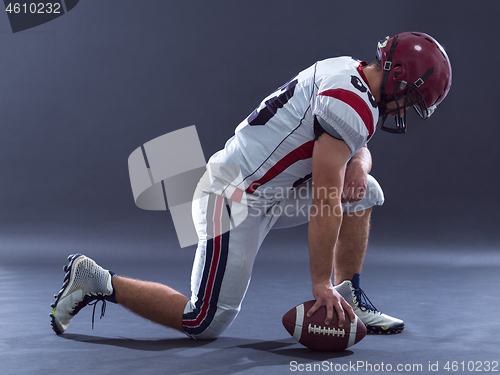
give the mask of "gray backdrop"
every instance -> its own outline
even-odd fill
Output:
[[[0,260],[27,254],[38,261],[97,243],[101,249],[121,248],[133,241],[135,249],[156,252],[166,245],[178,246],[169,213],[142,211],[135,207],[129,182],[127,160],[131,152],[142,144],[165,133],[196,124],[206,159],[222,147],[240,121],[256,107],[260,100],[299,71],[320,59],[347,54],[370,62],[374,58],[376,42],[387,35],[403,31],[425,31],[444,45],[453,64],[453,84],[449,95],[430,120],[423,122],[415,116],[411,117],[407,135],[393,135],[378,131],[369,145],[374,159],[373,173],[385,190],[387,203],[374,214],[373,241],[393,247],[403,242],[428,240],[432,244],[444,245],[487,243],[496,246],[499,240],[496,197],[499,185],[498,167],[500,130],[495,109],[498,90],[497,67],[500,1],[493,0],[459,1],[404,1],[397,3],[373,1],[269,1],[82,0],[71,12],[49,23],[13,35],[5,13],[0,14],[1,77],[0,128]],[[306,234],[303,229],[288,234]]]

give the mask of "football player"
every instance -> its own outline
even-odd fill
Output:
[[[191,279],[192,297],[185,296],[165,285],[122,277],[100,267],[92,260],[80,254],[70,255],[63,286],[52,305],[51,324],[57,334],[64,332],[73,316],[84,306],[98,300],[117,302],[145,318],[183,332],[192,338],[203,339],[218,337],[232,323],[238,313],[249,283],[255,258],[264,238],[271,229],[288,227],[308,222],[308,237],[312,293],[316,302],[306,314],[311,315],[324,305],[328,311],[325,324],[329,324],[335,309],[341,327],[344,323],[344,310],[353,322],[355,314],[364,322],[370,332],[399,333],[404,329],[404,322],[377,310],[360,289],[360,275],[367,246],[371,209],[384,201],[382,189],[369,173],[372,165],[370,153],[366,145],[378,128],[395,133],[404,133],[407,126],[407,110],[413,107],[423,120],[429,118],[448,93],[452,80],[451,66],[446,52],[434,38],[422,32],[405,32],[386,38],[378,43],[376,59],[369,64],[349,57],[332,58],[320,61],[302,71],[266,98],[237,128],[223,149],[210,158],[206,173],[199,183],[193,205],[193,219],[199,238]],[[395,118],[392,126],[385,121],[391,117]]]

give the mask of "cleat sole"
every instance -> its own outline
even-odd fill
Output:
[[[392,334],[397,334],[403,332],[405,326],[403,322],[402,324],[398,324],[390,327],[372,326],[366,326],[368,335],[369,334],[383,334],[387,335]]]
[[[83,254],[74,254],[67,256],[69,263],[63,267],[64,272],[66,272],[63,282],[63,284],[61,288],[57,294],[54,294],[55,302],[50,305],[53,309],[50,315],[51,321],[52,330],[58,335],[63,333],[65,331],[59,325],[55,319],[54,314],[58,303],[60,298],[68,286],[71,273],[72,266],[75,259],[81,256]]]

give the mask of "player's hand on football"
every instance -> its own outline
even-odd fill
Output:
[[[361,200],[365,196],[368,183],[368,174],[361,163],[360,164],[354,161],[347,166],[344,179],[344,183],[341,202],[344,203],[349,203]]]
[[[329,325],[333,317],[334,308],[337,314],[339,327],[343,327],[345,322],[344,310],[346,312],[351,322],[355,322],[355,315],[351,307],[344,299],[334,288],[330,280],[329,282],[323,283],[313,284],[313,294],[316,301],[312,308],[307,312],[307,316],[311,317],[320,307],[325,306],[327,311],[327,315],[325,321],[325,325]]]

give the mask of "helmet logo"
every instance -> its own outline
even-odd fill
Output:
[[[380,49],[386,47],[387,44],[389,39],[389,36],[386,37],[386,38],[379,41],[378,44],[377,48]]]

